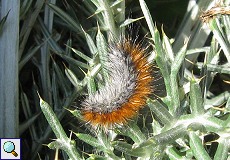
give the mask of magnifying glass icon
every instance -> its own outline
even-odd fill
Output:
[[[15,150],[15,146],[13,142],[9,141],[8,141],[3,144],[3,148],[5,152],[13,154],[16,158],[18,155]]]

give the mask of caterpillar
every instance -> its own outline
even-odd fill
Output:
[[[143,44],[132,39],[133,38],[122,38],[116,42],[112,43],[108,48],[108,54],[107,59],[105,63],[105,67],[109,74],[109,80],[106,81],[105,85],[93,94],[89,94],[86,98],[82,103],[82,113],[84,121],[88,122],[93,126],[111,127],[115,125],[122,125],[127,123],[131,119],[136,116],[139,110],[145,106],[147,98],[154,92],[154,86],[152,82],[154,81],[153,72],[153,63],[148,62],[148,58],[149,54],[147,51],[147,47],[143,47]]]

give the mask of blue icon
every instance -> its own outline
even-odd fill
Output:
[[[8,141],[3,144],[3,148],[5,152],[13,154],[16,158],[18,155],[15,151],[15,144],[13,142],[9,141]]]

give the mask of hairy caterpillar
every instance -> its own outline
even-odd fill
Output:
[[[110,127],[118,124],[119,125],[127,123],[127,121],[135,116],[141,108],[145,106],[147,97],[148,97],[155,91],[154,86],[152,82],[154,81],[153,72],[153,64],[149,63],[147,59],[149,54],[147,51],[147,47],[143,47],[142,44],[137,42],[131,38],[121,38],[119,41],[114,43],[109,46],[108,53],[107,61],[105,62],[105,66],[110,76],[109,80],[105,84],[105,86],[97,91],[96,93],[88,95],[88,96],[82,103],[82,111],[83,119],[87,122],[94,126]]]

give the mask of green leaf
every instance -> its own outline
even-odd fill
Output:
[[[71,47],[67,46],[69,48],[80,57],[87,61],[89,63],[91,63],[93,60],[92,59],[81,52]]]
[[[91,54],[95,57],[98,52],[98,50],[93,40],[90,35],[83,30],[83,27],[82,29],[85,35],[86,40],[90,50]]]
[[[55,135],[57,138],[58,139],[54,142],[50,144],[51,149],[52,148],[56,148],[57,147],[64,150],[67,154],[68,154],[69,158],[74,159],[81,159],[80,155],[79,154],[76,149],[75,141],[69,139],[66,134],[59,121],[57,117],[51,108],[48,103],[47,104],[44,100],[43,101],[39,95],[40,101],[40,106],[43,113]]]
[[[62,139],[68,141],[67,136],[58,119],[54,112],[51,108],[47,102],[45,102],[40,96],[40,105],[41,109],[47,120],[50,126],[55,134],[56,137],[60,139]]]
[[[82,87],[82,84],[80,80],[78,80],[78,78],[76,76],[70,69],[66,68],[65,69],[65,73],[68,78],[71,82],[76,88]]]
[[[27,54],[23,57],[22,58],[19,63],[19,71],[23,68],[26,63],[35,55],[40,48],[41,48],[42,44],[40,45],[39,45],[30,49],[29,49],[28,53],[25,53]]]
[[[152,139],[159,144],[164,145],[168,145],[170,143],[175,141],[176,139],[181,138],[186,134],[187,130],[186,125],[179,125],[175,127],[161,133],[150,138],[151,139]]]
[[[112,146],[113,144],[114,148],[126,154],[136,157],[147,157],[148,155],[146,153],[146,149],[138,147],[139,148],[133,149],[132,150],[133,146],[125,142],[119,141],[114,141],[113,143],[112,141]]]
[[[153,101],[150,98],[149,100],[148,98],[147,103],[149,107],[151,111],[152,110],[154,114],[155,114],[157,118],[159,118],[161,122],[165,125],[170,124],[174,121],[173,117],[165,107],[166,106],[164,106],[158,101],[157,100]]]
[[[224,160],[228,159],[230,146],[230,142],[229,138],[227,139],[223,139],[220,137],[221,139],[219,141],[218,147],[214,156],[214,160]]]
[[[152,19],[151,15],[147,6],[147,5],[144,0],[139,0],[140,5],[145,18],[149,29],[152,37],[153,37],[154,41],[155,39],[155,31],[153,30],[157,30],[155,28],[155,26]]]
[[[112,7],[111,9],[108,3],[108,1],[102,0],[98,0],[99,4],[99,6],[103,9],[102,16],[103,14],[104,26],[108,31],[107,33],[110,34],[111,32],[113,36],[117,38],[119,37],[117,28],[115,24],[115,19],[113,15],[113,12]]]
[[[159,145],[157,146],[152,149],[150,159],[155,160],[162,160],[165,154],[165,153],[164,149],[165,151],[165,146]]]
[[[201,52],[209,52],[210,48],[211,47],[204,47],[200,48],[196,48],[187,50],[187,51],[186,55],[197,54]]]
[[[157,64],[160,69],[162,75],[164,79],[165,87],[166,87],[167,95],[168,98],[171,102],[171,93],[170,76],[170,67],[169,67],[170,65],[167,60],[165,54],[166,54],[163,48],[162,43],[159,32],[156,28],[154,31],[154,36],[155,50],[157,57],[156,55],[156,60]],[[170,111],[173,110],[172,106],[170,105],[168,106]]]
[[[90,157],[85,160],[108,160],[108,158],[103,156],[101,156],[94,154],[89,154]]]
[[[31,7],[33,0],[24,0],[21,2],[20,11],[20,19],[22,19],[26,16],[28,12],[32,7]]]
[[[173,62],[174,58],[174,53],[172,49],[172,46],[170,42],[168,37],[166,35],[163,29],[163,28],[162,26],[163,41],[163,46],[165,50],[166,55],[165,55],[170,62],[171,64]]]
[[[6,16],[3,17],[0,22],[0,36],[2,32],[3,31],[3,27],[7,19],[8,15],[10,11],[11,10],[9,10],[6,15]]]
[[[185,160],[185,157],[183,156],[182,155],[175,147],[169,146],[168,148],[167,146],[166,153],[169,157],[170,159],[171,160]]]
[[[51,142],[47,145],[49,148],[54,150],[57,149],[61,148],[60,143],[56,142],[58,141],[55,141]]]
[[[124,21],[120,26],[120,28],[125,27],[131,24],[132,23],[137,21],[145,17],[141,17],[139,18],[133,19],[129,18]]]
[[[97,141],[99,140],[95,138],[88,134],[78,133],[74,133],[79,139],[90,145],[99,149],[99,148],[103,148],[104,147],[100,144],[101,143]]]
[[[190,94],[189,92],[190,100],[190,107],[192,114],[197,115],[197,116],[201,114],[205,114],[204,113],[203,98],[201,97],[203,97],[201,93],[201,89],[197,81],[193,78],[190,82]]]
[[[70,57],[67,55],[59,53],[55,53],[64,59],[69,63],[73,65],[73,66],[80,67],[84,68],[89,69],[89,66],[86,64],[71,57]]]
[[[146,137],[145,136],[140,129],[135,123],[130,122],[129,125],[128,124],[126,128],[122,128],[121,131],[120,135],[121,134],[125,135],[131,138],[134,142],[138,144],[146,140]]]
[[[230,61],[230,45],[229,41],[225,38],[225,35],[224,35],[222,30],[220,26],[219,28],[218,25],[219,21],[216,19],[212,20],[211,19],[210,26],[210,27],[213,32],[215,38],[216,38],[220,45],[223,50],[224,53],[228,61],[229,63]]]
[[[82,119],[83,118],[80,110],[76,109],[75,110],[71,110],[67,109],[68,111],[76,117],[80,119]],[[76,107],[78,107],[77,105]]]
[[[54,13],[58,16],[70,26],[74,31],[79,32],[81,31],[81,28],[79,24],[71,17],[67,14],[61,9],[57,6],[51,3],[47,3],[47,4],[54,12]]]
[[[98,32],[96,38],[96,43],[98,51],[99,59],[100,57],[100,62],[102,66],[102,70],[103,76],[104,79],[108,80],[109,76],[106,68],[105,62],[107,62],[108,48],[107,50],[108,44],[107,45],[106,41],[102,33],[101,32],[99,26],[98,28]]]
[[[183,62],[185,58],[186,54],[187,47],[188,41],[181,49],[177,54],[173,62],[172,62],[170,78],[171,94],[170,96],[172,100],[170,101],[172,102],[171,105],[173,113],[174,114],[178,107],[180,107],[179,89],[178,89],[179,87],[177,79],[179,70],[180,69]]]
[[[60,86],[61,92],[63,92],[65,96],[68,96],[68,91],[69,93],[71,86],[70,88],[70,83],[68,83],[68,80],[60,68],[56,63],[57,62],[53,61],[54,71],[56,72],[52,72],[57,75],[58,81],[60,83],[57,83],[61,85]]]
[[[211,160],[210,156],[208,154],[204,148],[201,140],[199,137],[195,132],[191,131],[189,133],[189,143],[193,153],[196,159],[201,160]]]

